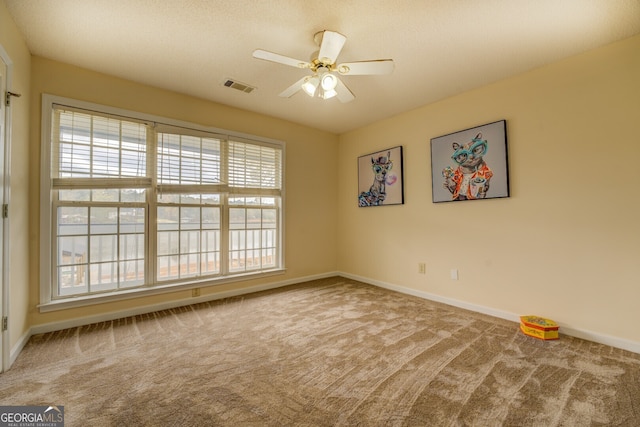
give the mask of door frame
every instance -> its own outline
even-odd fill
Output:
[[[9,217],[3,215],[4,205],[9,206],[10,187],[11,135],[12,126],[11,113],[11,107],[6,105],[7,93],[11,90],[13,62],[4,48],[0,43],[0,67],[4,67],[4,92],[0,97],[2,116],[0,120],[4,120],[3,134],[0,138],[0,178],[2,182],[0,190],[0,264],[0,372],[4,372],[11,366],[10,345],[10,327],[3,331],[2,320],[9,315],[9,301],[10,297],[9,286]]]

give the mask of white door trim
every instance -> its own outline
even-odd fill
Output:
[[[10,296],[9,287],[9,217],[3,218],[4,204],[8,206],[10,198],[10,172],[11,150],[11,132],[12,128],[11,107],[6,105],[6,93],[1,93],[1,99],[3,116],[0,120],[4,119],[3,133],[0,148],[0,171],[2,183],[0,202],[1,239],[0,244],[0,329],[4,329],[2,325],[4,317],[8,317],[9,311],[9,300]],[[1,331],[0,356],[0,372],[4,372],[11,367],[10,346],[10,328]],[[0,45],[0,63],[0,67],[4,67],[5,92],[11,91],[13,64],[8,54],[2,45]]]

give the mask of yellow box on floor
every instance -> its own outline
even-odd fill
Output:
[[[558,339],[559,335],[558,331],[559,327],[555,321],[532,315],[520,316],[520,328],[523,333],[530,336],[544,340],[551,340]]]

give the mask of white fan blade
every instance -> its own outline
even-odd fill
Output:
[[[358,62],[342,63],[337,66],[336,69],[341,75],[378,75],[391,73],[394,69],[394,62],[390,59],[386,59],[382,60],[360,61]]]
[[[289,98],[300,90],[301,90],[303,84],[309,76],[305,76],[279,94],[280,97]]]
[[[334,64],[346,41],[346,37],[339,33],[326,30],[323,33],[322,40],[319,52],[318,58],[320,62],[330,65]]]
[[[278,54],[263,50],[258,49],[253,52],[253,58],[261,59],[273,62],[291,66],[299,68],[311,68],[312,66],[309,62],[305,61],[299,60]]]
[[[335,89],[337,94],[337,98],[343,103],[349,102],[353,100],[355,97],[354,95],[346,85],[339,79],[338,78],[337,83],[337,84]]]

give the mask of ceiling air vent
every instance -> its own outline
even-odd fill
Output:
[[[251,93],[256,87],[231,79],[225,79],[223,83],[224,86],[241,91],[247,93]]]

